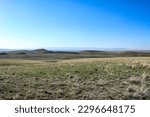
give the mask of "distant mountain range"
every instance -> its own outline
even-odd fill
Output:
[[[54,50],[58,51],[56,50],[63,51],[77,51],[90,50],[128,50],[124,48],[100,48],[86,47],[55,47],[57,48],[53,47],[49,47],[51,48],[45,48],[48,50],[52,50],[56,51]]]
[[[119,51],[128,50],[124,48],[96,48],[84,47],[80,48],[82,47],[48,47],[50,48],[45,48],[46,50],[57,51],[79,51],[90,50],[94,50],[109,51]],[[0,52],[17,51],[22,50],[35,50],[33,49],[25,49],[27,48],[23,49],[2,49],[4,48],[0,49]]]
[[[47,50],[49,49],[44,49],[26,50],[18,50],[12,49],[14,50],[8,49],[1,49],[0,54],[0,59],[30,59],[37,60],[35,59],[42,60],[47,60],[66,59],[86,58],[100,58],[117,57],[150,57],[150,50],[128,50],[114,49],[96,50],[92,50],[88,49],[86,50],[82,49],[76,50],[70,49],[72,50],[64,49],[59,49],[55,50],[53,49]]]
[[[86,51],[88,50],[91,51],[89,50],[93,51],[91,50],[98,51],[126,51],[139,52],[143,52],[150,53],[150,50],[134,50],[123,48],[94,48],[90,47],[92,48],[88,47],[81,47],[83,48],[79,47],[51,47],[47,48],[44,48],[45,49],[43,50],[54,51],[66,51],[70,52],[69,51],[73,52]],[[41,49],[5,49],[1,48],[3,49],[0,48],[0,52],[4,52],[17,51],[24,51],[22,50],[31,51],[38,50],[42,50],[43,48]]]

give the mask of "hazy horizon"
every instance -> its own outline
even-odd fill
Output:
[[[149,52],[150,50],[146,49],[148,50],[144,49],[135,49],[121,48],[96,48],[92,47],[94,48],[90,47],[86,48],[82,47],[78,48],[79,47],[49,47],[45,48],[17,48],[19,49],[15,48],[17,49],[13,48],[15,49],[7,48],[0,48],[0,52],[15,51],[30,50],[28,51],[32,50],[30,51],[34,50],[43,49],[50,51],[73,51],[71,52],[76,51],[89,51],[87,50],[91,51],[89,50],[93,51],[91,50],[96,51],[123,51],[121,52],[126,51],[133,51],[137,52],[135,51],[139,52],[137,51],[141,52],[139,51],[144,52]]]
[[[31,48],[29,49],[48,48],[102,48],[104,49],[123,48],[131,50],[150,50],[150,6],[150,1],[144,0],[81,0],[6,0],[2,0],[0,3],[0,48],[9,49],[24,49]]]

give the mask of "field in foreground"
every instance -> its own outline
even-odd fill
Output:
[[[127,57],[121,58],[99,58],[68,60],[51,61],[45,60],[10,60],[12,59],[7,60],[1,59],[0,62],[0,99],[150,99],[150,57]]]

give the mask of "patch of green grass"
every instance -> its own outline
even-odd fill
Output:
[[[70,60],[62,61],[57,61],[53,62],[49,61],[16,60],[0,60],[0,99],[150,99],[150,69],[149,65],[150,61],[150,58],[129,58],[113,58],[89,59]]]

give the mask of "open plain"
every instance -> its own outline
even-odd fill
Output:
[[[5,59],[1,56],[0,63],[0,99],[24,99],[22,100],[29,99],[61,99],[86,99],[90,100],[103,99],[150,99],[150,57],[119,57],[97,58],[88,58],[66,59],[52,59],[54,60],[46,59],[39,59],[41,60],[35,59],[35,60],[19,58],[13,58]]]

